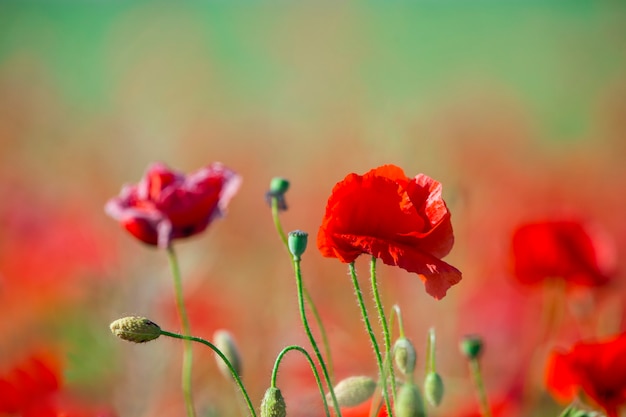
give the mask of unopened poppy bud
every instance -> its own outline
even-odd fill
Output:
[[[301,256],[305,251],[307,246],[308,238],[308,233],[300,230],[296,230],[288,233],[288,246],[290,251],[294,258],[294,259],[299,260]]]
[[[242,367],[240,354],[231,333],[225,330],[217,330],[214,334],[213,341],[215,345],[229,361],[238,376],[242,376]],[[229,367],[224,363],[223,359],[216,354],[217,365],[220,371],[225,377],[230,378],[234,377]]]
[[[377,385],[376,381],[369,377],[365,376],[354,376],[341,380],[334,388],[335,396],[340,407],[351,407],[356,406],[370,399],[376,390]],[[328,401],[333,400],[329,393],[327,396]]]
[[[396,399],[395,410],[395,415],[398,417],[426,417],[423,401],[420,393],[416,385],[412,383],[406,383],[401,386]]]
[[[430,371],[426,376],[424,382],[424,395],[426,399],[431,405],[435,406],[439,406],[442,400],[444,392],[444,386],[443,381],[440,375],[436,372]]]
[[[113,334],[124,340],[136,343],[144,343],[158,338],[161,334],[161,330],[158,325],[144,317],[132,316],[116,320],[110,324],[110,328]]]
[[[266,391],[261,404],[261,417],[286,417],[286,404],[281,392],[278,388],[270,387]]]
[[[467,336],[462,340],[460,345],[461,351],[468,359],[475,359],[479,357],[482,352],[483,347],[483,343],[482,339],[478,336],[470,335],[472,336]]]
[[[402,338],[397,339],[394,345],[393,350],[394,360],[398,369],[405,375],[411,374],[415,368],[417,355],[415,350],[411,342],[405,337],[400,337]]]
[[[266,199],[268,204],[272,205],[272,199],[276,199],[278,209],[283,211],[287,210],[287,207],[285,199],[285,194],[289,188],[290,184],[288,180],[280,177],[276,177],[271,180],[269,190],[266,194]]]

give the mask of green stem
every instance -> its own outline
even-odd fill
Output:
[[[389,417],[392,417],[392,409],[390,405],[389,397],[387,389],[387,386],[381,353],[373,330],[370,321],[357,277],[354,262],[351,262],[349,266],[350,273],[360,309],[361,313],[363,319],[374,350],[381,378],[381,382],[384,400],[386,405]]]
[[[180,269],[176,254],[172,245],[167,246],[167,252],[174,281],[175,294],[177,307],[182,329],[183,335],[190,336],[190,326],[188,317],[184,302]],[[188,417],[195,417],[196,414],[193,402],[192,389],[192,375],[193,347],[190,341],[186,340],[183,347],[182,380],[182,389]]]
[[[293,266],[296,279],[298,303],[301,319],[307,335],[320,365],[333,402],[333,405],[338,416],[341,417],[341,412],[327,368],[324,360],[320,352],[307,320],[304,302],[302,277],[299,259],[293,259]]]
[[[333,380],[333,363],[329,340],[318,310],[316,307],[310,294],[303,284],[303,293],[305,300],[309,307],[317,325],[321,335],[324,348],[324,352],[328,363],[328,371],[331,381]],[[288,240],[280,221],[278,205],[278,199],[275,197],[271,197],[271,208],[273,221],[280,238],[291,257],[288,245]]]
[[[279,354],[275,362],[271,377],[271,387],[276,388],[276,382],[279,366],[283,358],[289,351],[294,350],[301,352],[306,358],[310,366],[313,373],[319,390],[322,397],[326,415],[328,417],[330,416],[330,412],[328,406],[325,393],[322,384],[319,374],[311,357],[309,353],[303,348],[299,346],[295,345],[291,345],[284,348]]]
[[[478,358],[473,358],[469,360],[470,371],[474,380],[478,397],[479,404],[481,411],[482,417],[492,417],[488,400],[481,372],[479,363]]]
[[[253,405],[241,379],[232,364],[218,348],[210,342],[204,339],[198,337],[183,335],[162,330],[161,331],[161,335],[184,340],[186,343],[197,342],[203,344],[209,347],[222,359],[229,369],[244,397],[251,415],[252,417],[256,417],[256,413]]]
[[[435,372],[436,367],[435,362],[435,347],[436,337],[434,328],[431,327],[429,330],[429,334],[427,350],[427,372]]]
[[[388,323],[386,317],[382,303],[378,286],[376,270],[376,258],[372,257],[370,261],[370,277],[372,290],[375,303],[382,329],[384,338],[385,354],[385,363],[390,363],[391,353],[391,336]],[[387,379],[386,369],[389,369],[390,385],[392,398],[392,402],[395,403],[396,387],[394,371],[393,366],[381,368],[381,378]]]

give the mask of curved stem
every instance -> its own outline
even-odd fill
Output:
[[[183,333],[183,335],[189,336],[191,332],[183,295],[181,275],[177,257],[172,245],[167,246],[167,252],[174,281],[175,294],[177,307]],[[192,378],[193,347],[190,341],[185,341],[183,348],[182,379],[182,388],[188,417],[195,417],[195,409],[193,403],[192,386]]]
[[[276,382],[278,371],[279,365],[283,358],[289,351],[294,350],[301,352],[306,358],[310,366],[316,380],[317,385],[323,400],[326,416],[329,417],[330,413],[327,402],[326,397],[319,374],[311,357],[309,353],[303,348],[299,346],[295,345],[291,345],[284,348],[279,354],[275,362],[271,377],[271,387],[276,387]]]
[[[210,342],[204,339],[198,337],[179,334],[161,330],[161,335],[184,340],[186,343],[197,342],[203,344],[209,347],[222,359],[229,369],[238,386],[242,392],[252,417],[256,417],[256,413],[253,405],[240,377],[231,363],[221,351],[214,345]]]
[[[381,378],[381,382],[384,400],[386,405],[389,417],[392,417],[392,409],[390,405],[386,379],[384,376],[384,371],[382,357],[375,335],[370,322],[369,316],[367,312],[355,269],[354,262],[351,262],[349,266],[350,273],[362,316],[374,350]]]
[[[384,338],[385,354],[385,363],[390,363],[391,353],[391,336],[388,324],[382,303],[378,287],[376,269],[376,258],[372,257],[370,261],[370,277],[372,290],[375,303],[382,329]],[[392,402],[395,403],[396,387],[394,371],[393,366],[388,367],[389,372],[391,393],[392,397]],[[381,368],[381,378],[387,379],[386,367]]]
[[[333,376],[333,364],[329,340],[318,310],[316,307],[310,294],[303,284],[303,294],[307,304],[308,304],[320,332],[324,348],[324,352],[327,359],[329,376],[332,382]],[[271,209],[273,221],[280,238],[291,257],[288,245],[288,239],[281,224],[279,215],[278,200],[276,197],[271,197]]]
[[[397,317],[398,321],[398,325],[399,335],[401,338],[405,338],[404,326],[403,322],[400,308],[397,304],[393,306],[393,311]],[[393,314],[390,319],[390,326],[392,329],[393,319]]]
[[[338,416],[341,417],[341,412],[327,368],[324,360],[320,352],[307,320],[304,303],[302,278],[300,264],[300,259],[293,259],[293,266],[296,279],[298,303],[301,319],[307,335],[320,365],[333,402],[333,405]]]

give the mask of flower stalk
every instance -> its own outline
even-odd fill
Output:
[[[394,416],[393,415],[387,387],[386,374],[383,364],[383,361],[380,349],[369,318],[369,315],[365,306],[363,295],[358,281],[354,262],[349,264],[350,274],[360,310],[363,319],[374,350],[381,380],[381,384],[384,401],[390,417]]]
[[[181,276],[180,269],[177,256],[172,245],[167,246],[167,252],[174,281],[174,285],[177,308],[181,325],[183,336],[190,337],[191,333],[189,321],[184,301]],[[188,417],[195,417],[196,414],[193,402],[192,385],[193,348],[191,339],[185,338],[183,346],[182,383],[182,387],[185,404]]]

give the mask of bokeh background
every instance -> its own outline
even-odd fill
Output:
[[[464,272],[464,280],[439,302],[426,295],[418,277],[380,264],[379,273],[385,304],[402,306],[408,333],[424,359],[427,330],[434,325],[438,333],[438,362],[449,395],[433,416],[457,416],[474,407],[472,385],[457,343],[467,332],[483,334],[487,348],[483,361],[489,394],[502,415],[557,415],[564,405],[555,403],[541,385],[546,346],[533,349],[544,291],[520,286],[511,278],[509,252],[511,232],[520,221],[573,214],[595,223],[615,244],[619,271],[626,247],[626,7],[617,1],[475,2],[425,0],[414,2],[347,2],[336,5],[301,2],[13,2],[0,2],[0,298],[2,303],[0,361],[3,373],[34,351],[57,352],[63,377],[62,395],[85,405],[103,407],[120,416],[183,416],[179,382],[181,344],[171,339],[133,347],[111,336],[107,325],[114,319],[131,314],[144,315],[172,331],[178,327],[166,254],[136,242],[103,212],[103,205],[126,183],[137,182],[150,162],[158,160],[186,173],[217,160],[240,172],[244,182],[226,217],[213,224],[204,235],[177,244],[194,333],[209,339],[221,327],[234,333],[244,359],[244,377],[254,401],[260,404],[277,353],[288,344],[308,345],[299,322],[291,266],[274,228],[263,197],[272,176],[284,176],[292,182],[283,227],[309,231],[313,243],[331,188],[346,175],[390,162],[401,166],[409,176],[422,172],[442,182],[455,227],[456,246],[446,260]],[[374,357],[359,315],[345,264],[321,257],[312,244],[304,258],[304,279],[321,310],[332,341],[336,377],[376,373]],[[197,405],[204,415],[237,415],[239,399],[231,383],[219,374],[212,354],[198,347],[194,374]],[[279,379],[293,417],[323,415],[307,362],[295,355],[285,360]],[[599,294],[578,293],[575,303],[591,308],[598,317],[597,337],[623,330],[624,273],[618,272],[611,286]],[[567,346],[582,336],[576,326],[564,326],[552,341]],[[358,268],[366,279],[367,262],[359,259]]]

